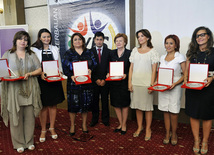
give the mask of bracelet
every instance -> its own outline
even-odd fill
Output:
[[[30,74],[29,72],[31,78],[32,74],[30,71]]]

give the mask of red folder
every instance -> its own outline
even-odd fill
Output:
[[[73,67],[73,73],[75,77],[75,84],[78,85],[92,83],[91,79],[88,74],[88,62],[86,61],[80,61],[78,62],[74,62],[72,63]]]
[[[209,64],[196,64],[190,63],[189,66],[189,72],[188,81],[187,83],[182,85],[181,88],[191,89],[202,90],[205,86],[206,82],[205,84],[204,78],[205,80],[208,76],[208,74]]]
[[[163,68],[159,67],[158,70],[157,84],[148,88],[150,90],[156,91],[160,91],[162,92],[167,90],[170,89],[171,86],[173,82],[174,70],[175,69],[167,68]]]
[[[109,62],[109,74],[110,76],[106,79],[104,80],[107,81],[119,81],[123,79],[124,71],[124,61],[118,61],[116,62]],[[114,71],[118,69],[118,70],[120,72]],[[123,66],[122,67],[122,68],[119,67]],[[115,68],[118,67],[120,68]]]

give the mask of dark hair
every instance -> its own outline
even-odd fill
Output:
[[[146,37],[148,38],[147,45],[148,47],[153,48],[153,46],[151,42],[152,37],[150,33],[147,29],[142,29],[136,32],[136,36],[138,39],[138,34],[141,33]],[[140,46],[141,46],[141,45],[140,44]]]
[[[175,51],[178,51],[179,53],[180,45],[180,41],[178,37],[179,36],[177,36],[173,34],[169,35],[165,38],[164,44],[165,42],[166,44],[166,40],[171,38],[172,39],[174,40],[175,44],[176,48],[175,46]]]
[[[28,52],[31,56],[31,52],[32,53],[34,52],[30,50],[30,47],[31,43],[29,34],[25,31],[19,31],[14,35],[13,42],[13,46],[10,50],[11,53],[15,52],[17,49],[16,44],[17,40],[21,39],[23,36],[26,37],[27,37],[27,46],[25,48],[26,52]]]
[[[42,29],[40,29],[37,36],[37,41],[31,45],[33,46],[31,47],[37,47],[35,48],[42,49],[42,51],[44,47],[42,42],[40,38],[41,38],[42,33],[46,33],[45,32],[50,34],[51,39],[49,44],[51,44],[52,40],[52,36],[50,31],[48,29],[44,28]]]
[[[128,40],[128,38],[126,34],[122,33],[118,33],[115,37],[114,40],[114,44],[116,41],[116,39],[122,37],[124,39],[125,45],[126,47]]]
[[[207,44],[207,47],[208,51],[207,49],[206,53],[208,56],[211,52],[211,48],[213,47],[213,35],[210,29],[206,27],[202,26],[197,28],[196,28],[193,33],[192,36],[191,43],[190,41],[189,48],[186,55],[189,59],[193,57],[194,58],[198,57],[197,56],[197,53],[200,51],[199,46],[196,40],[196,36],[197,32],[201,30],[205,30],[207,34],[209,37]]]
[[[75,50],[74,46],[73,45],[73,39],[75,36],[79,36],[81,39],[83,43],[82,48],[84,52],[86,50],[85,39],[80,33],[74,33],[71,37],[71,48],[69,49]]]
[[[104,41],[104,34],[100,31],[99,31],[95,33],[94,38],[95,39],[97,37],[102,37]]]

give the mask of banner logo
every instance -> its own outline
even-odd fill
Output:
[[[87,48],[92,48],[94,45],[93,38],[95,33],[99,31],[103,32],[105,36],[104,42],[107,44],[110,49],[115,49],[116,47],[114,43],[114,39],[115,35],[121,31],[120,29],[120,25],[116,22],[115,22],[106,14],[99,12],[89,12],[81,15],[75,20],[68,25],[67,34],[65,39],[67,43],[67,49],[71,48],[70,47],[70,43],[71,43],[70,39],[73,33],[80,33],[84,36],[86,40],[86,44]]]

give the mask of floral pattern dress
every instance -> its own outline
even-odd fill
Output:
[[[97,63],[94,56],[93,52],[89,51],[88,49],[84,51],[83,52],[80,56],[76,51],[70,49],[68,50],[67,50],[62,58],[62,63],[63,71],[66,76],[68,76],[67,83],[67,92],[68,108],[68,112],[75,113],[79,112],[82,113],[87,112],[90,108],[90,107],[93,102],[93,86],[91,83],[89,84],[76,85],[75,82],[72,81],[71,76],[73,76],[73,67],[72,63],[74,62],[83,61],[87,61],[88,63],[88,67],[92,72],[95,67],[96,67]]]

